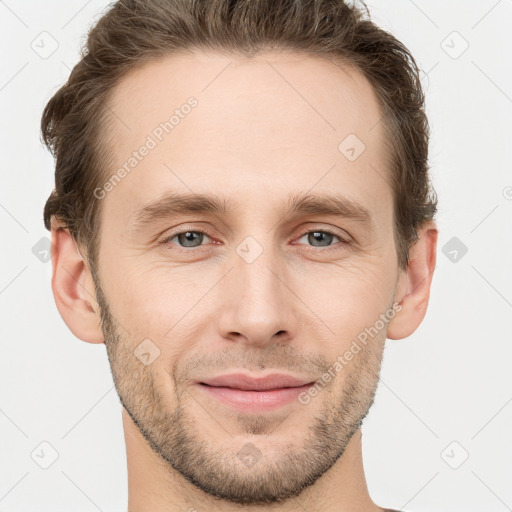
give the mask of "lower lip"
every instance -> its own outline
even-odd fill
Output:
[[[244,412],[260,412],[271,411],[297,400],[300,393],[308,390],[313,384],[313,382],[303,386],[261,391],[246,391],[238,389],[226,387],[217,387],[205,385],[200,383],[199,386],[210,396],[224,403]]]

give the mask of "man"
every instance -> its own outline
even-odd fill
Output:
[[[384,511],[369,497],[362,461],[361,425],[374,400],[385,339],[401,339],[413,333],[425,316],[436,257],[435,195],[427,177],[428,128],[416,61],[394,37],[374,25],[360,8],[339,1],[246,0],[124,0],[111,6],[89,34],[86,51],[67,82],[47,104],[42,121],[43,139],[56,155],[56,186],[44,210],[54,243],[52,288],[60,314],[74,335],[89,343],[105,343],[117,392],[122,404],[128,467],[128,511],[304,511],[313,512]]]

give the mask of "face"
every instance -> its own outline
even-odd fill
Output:
[[[377,100],[368,82],[354,70],[324,60],[276,51],[253,58],[198,53],[154,61],[127,75],[116,88],[110,106],[115,115],[109,130],[116,163],[108,177],[128,162],[124,173],[97,192],[102,210],[102,231],[96,284],[108,354],[118,394],[129,415],[153,450],[165,463],[206,493],[240,504],[269,504],[297,495],[335,465],[373,402],[386,333],[386,319],[392,317],[399,272],[393,236],[392,192],[388,184],[387,156]],[[292,375],[308,383],[300,393],[265,406],[245,394],[230,401],[200,382],[230,373],[244,373],[254,377],[277,373]]]

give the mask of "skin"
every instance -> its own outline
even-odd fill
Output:
[[[356,70],[321,59],[274,50],[250,59],[236,55],[197,52],[148,63],[123,78],[112,95],[112,153],[116,160],[108,177],[141,145],[154,128],[193,95],[199,103],[102,201],[102,232],[96,280],[66,229],[54,222],[52,287],[59,311],[73,334],[88,343],[105,343],[121,404],[128,463],[129,511],[300,511],[383,511],[371,499],[366,485],[361,452],[361,423],[373,402],[385,340],[407,338],[420,324],[426,312],[436,256],[437,230],[433,221],[421,227],[406,270],[400,272],[393,235],[393,204],[380,110],[370,84]],[[295,401],[269,413],[241,413],[205,395],[195,381],[236,370],[257,375],[281,371],[318,381],[364,329],[371,326],[396,303],[401,308],[307,405]],[[223,214],[179,214],[136,228],[136,212],[169,192],[222,195],[234,205]],[[351,218],[313,214],[288,215],[284,210],[289,194],[335,192],[361,204],[371,213],[372,226]],[[353,132],[367,147],[355,161],[348,161],[337,146]],[[250,264],[236,250],[249,235],[263,250]],[[160,355],[145,366],[133,353],[145,338]],[[243,448],[261,456],[250,468],[236,456]],[[315,239],[311,233],[334,228],[336,235]],[[199,230],[207,233],[188,240],[181,233]]]

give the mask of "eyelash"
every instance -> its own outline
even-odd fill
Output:
[[[332,235],[338,238],[340,242],[332,246],[324,247],[316,247],[310,246],[310,250],[319,250],[323,252],[339,249],[340,245],[345,246],[350,244],[350,242],[341,237],[337,232],[328,228],[324,228],[322,229],[310,229],[301,233],[298,238],[301,238],[310,233],[322,233]],[[172,245],[177,252],[187,253],[191,253],[192,251],[200,249],[202,246],[188,248],[184,248],[169,241],[182,234],[189,233],[189,232],[202,234],[212,238],[207,232],[200,229],[190,229],[188,230],[183,230],[166,237],[161,243],[166,246]]]

